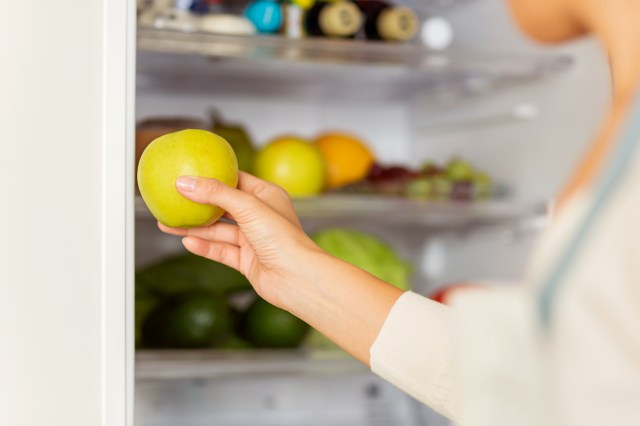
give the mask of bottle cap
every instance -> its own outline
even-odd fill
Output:
[[[453,32],[450,24],[445,19],[438,17],[431,17],[423,23],[421,31],[421,38],[424,44],[430,48],[436,50],[442,50],[447,48],[451,44],[453,37]]]
[[[313,5],[315,1],[316,0],[290,0],[292,4],[296,5],[304,10],[310,9]]]
[[[415,36],[418,30],[419,24],[418,17],[414,11],[406,7],[391,7],[381,12],[377,25],[378,32],[383,39],[397,41],[405,41],[409,40]]]
[[[255,0],[246,7],[244,14],[254,25],[258,32],[263,33],[273,33],[278,31],[282,27],[283,16],[281,4],[273,0]]]
[[[362,16],[360,10],[354,3],[343,1],[339,1],[331,4],[328,4],[321,10],[319,18],[319,25],[323,33],[329,36],[350,36],[358,32],[362,24]]]

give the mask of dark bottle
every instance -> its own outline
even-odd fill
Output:
[[[359,8],[352,2],[348,1],[317,1],[307,12],[305,18],[305,27],[306,31],[309,36],[341,37],[346,38],[352,37],[361,30],[362,22],[362,15]]]
[[[374,0],[358,0],[356,3],[363,13],[365,21],[364,26],[364,36],[370,40],[407,41],[413,38],[417,33],[419,26],[419,21],[418,17],[414,11],[406,7],[392,5],[385,2]]]

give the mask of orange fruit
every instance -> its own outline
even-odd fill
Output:
[[[365,144],[359,139],[351,135],[339,133],[325,133],[317,138],[314,142],[324,157],[327,168],[326,187],[330,189],[338,187],[364,179],[367,175],[375,159],[373,154]]]

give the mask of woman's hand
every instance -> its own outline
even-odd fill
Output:
[[[246,276],[260,296],[274,305],[287,309],[286,285],[292,282],[313,279],[312,258],[323,253],[303,231],[288,194],[282,188],[240,171],[238,189],[232,188],[216,180],[192,177],[180,177],[175,185],[183,196],[199,203],[216,205],[227,211],[226,217],[233,220],[236,224],[219,221],[209,226],[188,229],[172,228],[159,224],[159,228],[166,233],[183,236],[183,245],[191,252],[234,268]]]
[[[326,254],[303,231],[288,195],[283,189],[241,172],[237,190],[212,179],[181,177],[176,184],[181,194],[195,202],[215,205],[227,210],[226,216],[237,224],[220,222],[205,227],[186,229],[171,228],[158,224],[162,231],[183,237],[183,244],[191,252],[237,269],[247,277],[259,295],[269,302],[291,312],[324,334],[364,363],[369,364],[369,350],[390,310],[402,291],[356,267]]]

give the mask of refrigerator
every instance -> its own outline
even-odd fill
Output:
[[[3,133],[0,173],[5,186],[0,219],[0,322],[2,377],[0,384],[0,421],[4,424],[99,425],[447,425],[447,420],[375,376],[353,359],[296,351],[253,351],[226,353],[211,351],[137,351],[134,344],[135,270],[181,250],[180,240],[159,233],[135,190],[135,124],[148,117],[183,115],[207,119],[210,107],[247,126],[258,147],[283,133],[310,138],[326,129],[341,129],[363,137],[380,162],[416,167],[426,160],[442,162],[459,155],[489,174],[506,189],[502,198],[480,203],[412,207],[393,202],[334,205],[306,200],[295,201],[306,230],[312,232],[327,226],[344,226],[372,233],[388,242],[413,265],[412,290],[425,295],[450,282],[491,279],[515,286],[526,270],[528,254],[543,230],[552,200],[600,124],[610,97],[606,59],[595,41],[587,39],[556,47],[538,45],[521,35],[502,0],[401,0],[424,18],[443,16],[453,29],[453,43],[445,50],[429,50],[418,42],[393,45],[357,41],[291,40],[279,36],[249,37],[190,33],[154,28],[136,28],[137,3],[131,0],[58,1],[54,3],[12,2],[4,6],[7,19],[0,33],[0,103]]]

